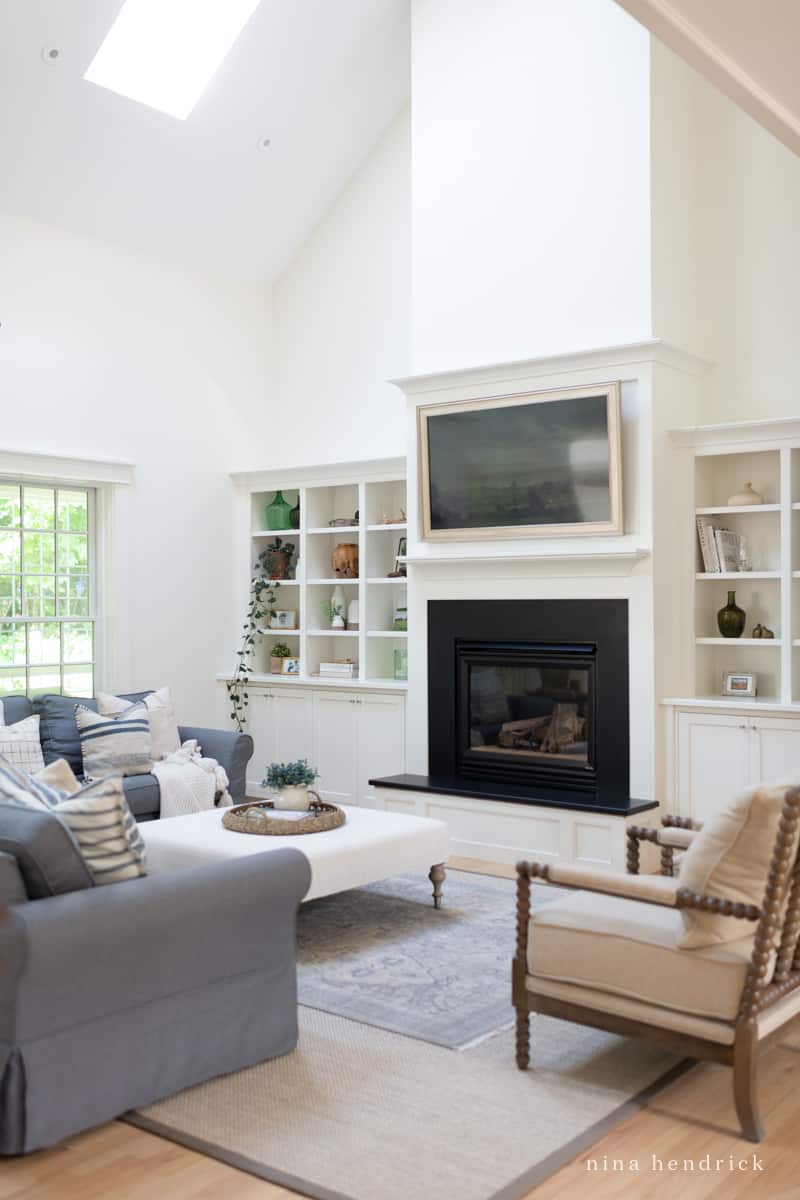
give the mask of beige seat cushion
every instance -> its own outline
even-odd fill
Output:
[[[699,894],[706,894],[758,906],[763,902],[772,855],[786,795],[794,781],[782,781],[772,785],[764,784],[748,789],[707,822],[694,838],[682,858],[678,877],[680,886]],[[742,937],[742,922],[735,918],[689,909],[683,911],[680,946],[694,948],[735,941]]]
[[[753,944],[753,932],[737,941],[694,950],[681,949],[677,942],[682,930],[680,910],[583,891],[544,906],[532,916],[529,927],[528,966],[532,975],[620,995],[681,1012],[719,1020],[732,1020],[736,1015]]]

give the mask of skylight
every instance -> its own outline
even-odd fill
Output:
[[[205,88],[261,0],[126,0],[84,76],[86,80],[180,119],[188,117]]]

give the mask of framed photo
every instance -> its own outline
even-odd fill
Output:
[[[723,694],[730,696],[753,697],[757,696],[757,679],[755,674],[744,672],[726,672],[723,678]]]
[[[623,532],[620,402],[620,385],[616,382],[589,387],[489,397],[477,400],[421,406],[418,410],[420,512],[422,540],[495,539],[614,534]]]
[[[286,609],[284,610],[275,610],[271,615],[269,621],[269,628],[273,629],[286,630],[295,629],[297,626],[297,610],[293,609]]]
[[[284,658],[282,661],[282,674],[289,675],[300,675],[300,662],[299,658]]]

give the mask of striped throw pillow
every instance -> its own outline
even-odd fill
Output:
[[[141,702],[133,703],[117,716],[103,716],[79,704],[75,704],[75,719],[80,738],[84,775],[88,780],[96,780],[115,774],[126,776],[149,773],[152,768],[151,738],[146,706]]]
[[[137,825],[125,799],[121,776],[117,775],[92,782],[55,806],[54,812],[67,826],[76,840],[82,856],[96,885],[110,884],[127,880],[146,874],[145,861],[145,846]]]
[[[18,722],[0,727],[0,753],[16,766],[30,772],[40,770],[44,765],[40,740],[39,715],[33,715]]]
[[[64,793],[44,780],[39,779],[0,754],[0,803],[19,805],[49,811],[63,799]]]

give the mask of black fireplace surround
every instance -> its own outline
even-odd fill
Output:
[[[630,799],[628,602],[620,599],[570,600],[497,600],[430,601],[428,605],[428,698],[429,776],[401,775],[374,780],[380,786],[539,806],[566,807],[625,816],[652,808],[655,803]]]

